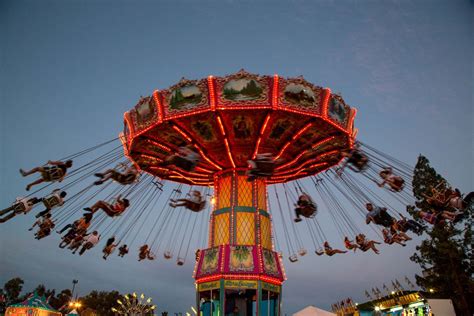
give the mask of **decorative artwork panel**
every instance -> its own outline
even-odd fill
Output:
[[[328,115],[331,119],[335,121],[341,125],[345,125],[346,122],[348,118],[350,109],[349,107],[345,105],[341,98],[337,96],[332,96],[328,105]]]
[[[230,246],[229,270],[232,272],[253,272],[255,268],[253,254],[253,246]]]

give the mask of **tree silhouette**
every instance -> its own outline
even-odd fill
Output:
[[[432,226],[425,226],[425,231],[428,236],[417,248],[417,252],[410,259],[420,265],[423,271],[423,275],[416,275],[417,284],[427,290],[432,289],[437,297],[444,297],[451,298],[456,309],[458,315],[472,315],[474,300],[474,289],[472,257],[472,202],[464,211],[464,219],[456,224],[448,223],[442,223]],[[432,187],[442,191],[449,187],[448,182],[431,167],[426,157],[420,156],[414,171],[413,186],[413,194],[417,200],[414,206],[408,206],[407,209],[421,224],[422,220],[416,215],[415,207],[425,212],[431,212],[431,207],[425,200],[424,194],[430,196]]]

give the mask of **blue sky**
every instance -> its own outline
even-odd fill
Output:
[[[16,196],[23,194],[26,181],[19,176],[18,167],[28,168],[115,137],[122,129],[122,114],[133,106],[141,96],[172,85],[182,77],[193,79],[211,75],[222,76],[244,68],[250,72],[288,76],[303,75],[307,80],[341,93],[347,103],[359,109],[356,121],[360,140],[413,165],[419,153],[423,153],[448,180],[463,191],[471,191],[473,186],[473,97],[473,2],[456,0],[436,1],[198,1],[43,1],[1,0],[0,5],[0,187],[0,205],[7,207]],[[103,262],[98,253],[79,258],[59,250],[56,236],[37,242],[26,230],[33,220],[31,216],[22,216],[0,227],[0,283],[17,275],[24,278],[29,289],[40,283],[59,289],[68,287],[74,277],[80,279],[79,290],[84,293],[94,288],[125,291],[143,291],[154,298],[160,310],[183,311],[193,304],[194,294],[191,263],[179,269],[175,264],[161,260],[140,264],[133,258]],[[349,260],[311,256],[297,264],[285,262],[288,278],[284,290],[284,311],[289,314],[310,304],[328,308],[333,301],[349,296],[362,301],[364,290],[419,271],[408,259],[419,239],[404,247],[384,247],[380,256],[356,254]]]

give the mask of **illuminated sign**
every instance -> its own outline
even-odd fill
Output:
[[[270,291],[276,293],[280,293],[280,286],[264,282],[262,282],[262,290],[265,290]]]
[[[385,306],[388,308],[393,307],[391,306],[406,305],[412,303],[418,302],[420,299],[420,297],[418,293],[413,293],[411,294],[405,295],[398,297],[385,300],[381,302],[380,301],[380,305]]]
[[[216,281],[212,282],[200,283],[198,286],[198,291],[203,291],[216,289],[220,288],[220,281]]]
[[[225,280],[224,283],[224,287],[227,288],[247,289],[257,289],[257,281],[247,280]]]

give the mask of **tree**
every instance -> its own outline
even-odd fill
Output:
[[[5,283],[4,288],[4,292],[6,297],[7,305],[9,305],[18,302],[23,287],[24,281],[20,278],[17,277],[10,280]]]
[[[439,223],[433,226],[425,226],[425,232],[429,237],[416,247],[417,251],[410,259],[419,264],[423,271],[423,276],[416,275],[417,284],[426,290],[433,289],[436,296],[451,298],[458,315],[472,315],[474,300],[474,282],[472,276],[474,270],[470,261],[472,256],[472,202],[464,211],[463,219],[456,224],[450,223]],[[430,196],[432,187],[442,191],[450,187],[446,180],[431,167],[426,157],[420,156],[414,171],[413,186],[413,193],[416,199],[416,207],[425,212],[432,212],[431,207],[425,200],[425,195]],[[423,222],[416,214],[415,206],[408,206],[407,209],[419,223]]]
[[[83,306],[83,309],[88,308],[95,310],[99,315],[108,316],[113,316],[114,314],[110,309],[115,306],[118,299],[121,299],[122,297],[119,292],[115,291],[108,292],[106,291],[95,291],[90,292],[87,296],[81,298],[80,300]]]
[[[54,297],[51,297],[49,301],[50,304],[54,309],[59,310],[63,307],[63,308],[68,306],[66,305],[71,301],[72,295],[72,293],[70,289],[67,289],[63,290],[58,294]]]

